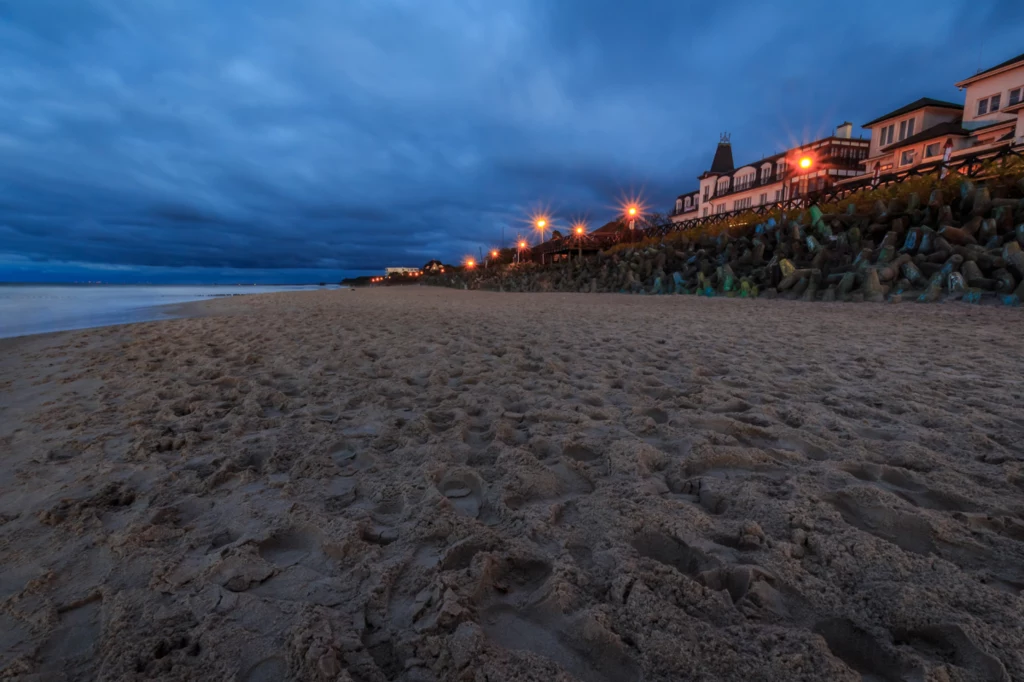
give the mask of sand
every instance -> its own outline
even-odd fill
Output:
[[[207,316],[11,340],[0,346],[0,677],[29,680],[529,680],[929,680],[1024,680],[1024,316],[1017,310],[947,305],[860,305],[565,294],[496,294],[417,288],[246,296],[198,304]]]

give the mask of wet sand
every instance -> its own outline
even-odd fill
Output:
[[[944,305],[858,305],[610,295],[495,294],[420,288],[288,293],[198,303],[205,316],[8,340],[0,350],[0,678],[35,680],[529,680],[1024,680],[1024,319],[1020,310]]]

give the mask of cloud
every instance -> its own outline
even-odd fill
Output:
[[[740,0],[700,5],[661,0],[635,4],[598,0],[421,3],[410,0],[355,1],[125,0],[38,0],[0,5],[0,256],[25,262],[141,268],[225,268],[264,272],[376,269],[390,264],[418,264],[432,254],[449,261],[522,231],[524,216],[537,205],[604,223],[621,194],[642,188],[653,207],[666,210],[708,164],[719,132],[731,130],[737,161],[760,157],[803,139],[826,134],[842,120],[862,121],[923,95],[957,99],[953,81],[1016,53],[1024,5],[1004,0],[946,3],[940,13],[927,1],[861,3],[856,11],[808,2],[779,7]]]

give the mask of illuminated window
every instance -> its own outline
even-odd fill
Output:
[[[903,166],[910,165],[914,163],[915,154],[914,150],[907,150],[902,152],[900,159],[900,165]]]
[[[925,150],[925,154],[923,155],[927,158],[930,157],[934,157],[940,155],[941,151],[941,147],[940,143],[936,142],[928,145]]]

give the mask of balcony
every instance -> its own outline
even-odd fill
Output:
[[[759,179],[755,177],[752,181],[737,183],[722,192],[714,192],[708,197],[703,201],[709,201],[752,189],[769,185],[784,181],[785,173],[774,173]]]

